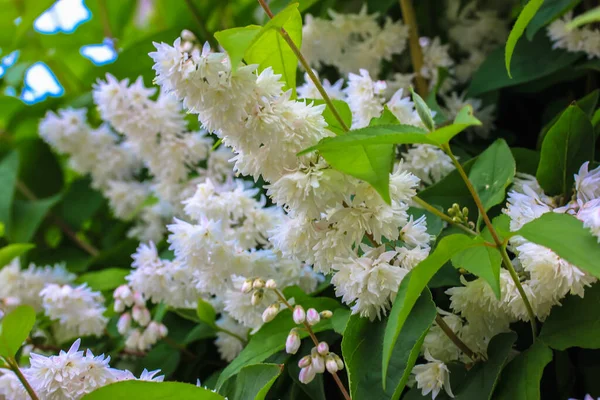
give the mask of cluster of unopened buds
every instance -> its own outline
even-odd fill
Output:
[[[152,321],[150,311],[146,306],[146,302],[143,296],[140,292],[133,291],[128,285],[120,285],[113,293],[114,301],[114,311],[122,313],[117,323],[117,329],[120,334],[126,337],[125,347],[130,350],[135,350],[144,351],[149,349],[159,340],[167,336],[168,331],[165,325],[156,321]],[[138,327],[133,327],[135,323]]]
[[[460,207],[456,202],[447,211],[450,216],[455,223],[461,224],[470,228],[470,229],[474,229],[475,225],[472,221],[469,221],[468,215],[469,211],[467,207],[460,208]]]
[[[308,332],[315,345],[311,350],[310,354],[301,358],[298,363],[300,369],[299,378],[300,382],[307,384],[313,380],[317,373],[324,373],[326,369],[331,375],[344,368],[344,363],[338,355],[330,351],[327,342],[318,342],[311,327],[317,324],[323,319],[330,319],[334,314],[329,310],[318,311],[314,308],[305,309],[300,305],[292,306],[278,289],[275,281],[271,279],[265,281],[259,278],[245,280],[242,286],[242,293],[252,293],[251,299],[252,305],[257,305],[264,298],[265,290],[272,290],[276,293],[280,300],[267,307],[262,314],[263,323],[271,322],[280,312],[282,304],[292,311],[292,317],[295,324],[304,326],[302,328],[296,327],[292,328],[287,336],[285,348],[288,354],[296,354],[301,346],[300,330],[302,329]]]

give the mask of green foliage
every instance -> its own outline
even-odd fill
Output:
[[[411,92],[413,101],[415,105],[415,108],[421,120],[427,129],[429,131],[433,131],[435,127],[431,111],[423,99],[411,88]]]
[[[600,7],[596,7],[583,13],[579,15],[566,25],[568,29],[574,29],[583,25],[594,23],[600,21]]]
[[[24,254],[28,251],[34,248],[35,246],[34,244],[24,243],[14,243],[4,247],[0,249],[0,268],[1,268],[8,264],[15,258],[20,256]]]
[[[540,400],[540,383],[545,366],[552,361],[552,352],[547,345],[540,341],[532,345],[529,349],[520,354],[504,368],[497,388],[494,394],[496,399],[503,400],[521,399],[526,400]]]
[[[130,273],[130,270],[121,268],[108,268],[97,271],[89,272],[82,274],[77,277],[77,283],[87,283],[90,288],[96,291],[105,291],[112,290],[121,285],[126,283],[125,277]]]
[[[580,3],[580,0],[545,0],[529,24],[527,25],[526,32],[527,39],[531,41],[538,30],[539,30]]]
[[[508,75],[512,79],[510,65],[511,67],[511,59],[516,45],[519,39],[524,33],[526,28],[544,2],[544,0],[530,0],[521,11],[508,37],[505,50],[505,64]]]
[[[7,231],[11,226],[11,213],[15,190],[15,186],[17,182],[17,178],[19,163],[19,158],[18,153],[13,151],[8,155],[3,158],[0,162],[0,187],[2,187],[2,191],[0,193],[0,222],[4,224]]]
[[[198,319],[214,329],[216,328],[216,323],[215,325],[216,317],[216,313],[212,305],[206,301],[201,298],[198,298],[197,303],[196,313],[198,317]]]
[[[283,365],[275,364],[255,364],[243,367],[234,378],[232,384],[228,385],[227,390],[221,394],[232,400],[243,400],[247,399],[264,400],[269,390],[283,371]]]
[[[540,184],[548,194],[561,194],[566,197],[570,196],[575,174],[584,162],[593,160],[594,154],[594,130],[589,119],[579,107],[574,105],[568,107],[548,132],[542,144],[540,163],[536,175]]]
[[[327,129],[333,132],[337,135],[342,135],[347,132],[334,115],[332,111],[327,104],[323,113],[323,117],[328,125]],[[352,120],[352,114],[348,105],[345,101],[341,100],[331,100],[336,110],[341,117],[347,127],[351,126]],[[315,106],[316,105],[326,104],[324,100],[320,99],[311,99],[306,101],[312,102]]]
[[[404,388],[408,378],[418,356],[423,341],[435,317],[437,312],[429,291],[425,289],[417,300],[393,348],[388,372],[384,377],[386,385],[382,385],[382,359],[383,342],[386,326],[385,320],[376,320],[372,322],[357,315],[352,316],[344,332],[342,343],[342,352],[347,368],[350,385],[349,392],[354,400],[377,398],[398,399]]]
[[[598,334],[598,321],[600,321],[600,311],[597,305],[600,300],[600,285],[596,284],[587,289],[583,298],[575,295],[571,295],[566,297],[561,307],[556,307],[546,320],[540,334],[540,340],[552,348],[559,350],[564,350],[575,346],[583,348],[594,349],[600,348],[600,337]]]
[[[166,382],[130,381],[121,381],[98,389],[91,393],[84,396],[81,400],[128,400],[134,398],[143,398],[147,400],[221,400],[225,398],[224,397],[207,389],[184,383],[174,382]]]
[[[34,325],[36,319],[34,309],[30,306],[22,305],[17,307],[3,317],[0,327],[0,356],[6,358],[13,358],[23,343],[27,338]]]
[[[26,201],[16,200],[13,209],[12,223],[12,228],[8,230],[7,236],[13,241],[18,242],[25,242],[30,240],[33,236],[52,207],[60,201],[61,195],[57,195],[46,199],[30,201]]]
[[[552,250],[562,258],[595,276],[600,278],[600,265],[597,260],[600,260],[600,248],[596,237],[592,235],[588,229],[584,227],[582,222],[573,216],[566,214],[562,214],[550,212],[544,214],[540,217],[526,224],[513,234],[521,236],[532,242],[546,247]]]

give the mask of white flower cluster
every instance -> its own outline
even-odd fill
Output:
[[[60,343],[75,337],[90,336],[103,336],[108,320],[103,314],[107,310],[104,306],[104,299],[100,292],[94,292],[85,284],[76,287],[72,287],[68,285],[48,284],[42,290],[39,294],[41,297],[45,314],[52,320],[57,322],[54,328],[56,336],[61,339]]]
[[[344,75],[353,72],[357,72],[359,67],[364,69],[375,76],[379,75],[382,60],[391,61],[393,55],[404,53],[408,36],[408,28],[400,21],[393,22],[388,16],[382,28],[377,21],[379,13],[369,14],[365,5],[358,14],[341,14],[329,9],[330,20],[313,17],[310,13],[306,15],[303,29],[302,52],[312,66],[316,68],[325,65],[335,66]]]
[[[161,382],[165,376],[156,376],[160,371],[150,371],[144,370],[140,377],[136,378],[130,371],[111,368],[109,364],[111,357],[94,356],[89,349],[85,352],[79,349],[81,339],[77,339],[67,352],[61,350],[58,355],[47,357],[39,354],[31,353],[30,358],[30,367],[21,369],[21,371],[37,395],[40,399],[65,400],[78,400],[96,389],[118,381],[131,380],[139,380]],[[0,381],[0,395],[6,400],[20,400],[30,398],[23,386],[14,373],[9,370],[1,370]]]
[[[571,29],[567,28],[567,24],[572,21],[573,17],[572,12],[568,12],[562,17],[551,23],[547,28],[547,34],[553,42],[553,48],[559,48],[564,49],[570,52],[583,52],[587,54],[588,59],[596,58],[600,58],[600,29],[591,24],[586,25]]]
[[[128,285],[121,285],[113,292],[114,302],[114,308],[115,312],[122,313],[117,322],[117,331],[125,337],[125,348],[131,350],[147,351],[159,340],[167,336],[168,332],[167,327],[163,324],[156,321],[152,321],[150,312],[146,305],[146,301],[142,293],[133,291]]]

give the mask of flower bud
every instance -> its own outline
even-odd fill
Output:
[[[181,44],[181,50],[188,53],[192,51],[194,47],[193,43],[189,41],[183,41]]]
[[[252,289],[252,285],[253,281],[252,279],[248,279],[244,281],[242,285],[241,290],[244,293],[249,293]]]
[[[287,337],[286,342],[286,352],[289,354],[295,354],[298,350],[300,346],[301,342],[301,341],[296,329],[292,329]]]
[[[273,320],[277,315],[279,311],[279,304],[276,303],[271,305],[265,309],[262,315],[262,319],[264,323],[267,323]]]
[[[251,304],[255,306],[258,304],[259,304],[263,297],[263,291],[261,290],[256,290],[252,295],[251,300]]]
[[[146,301],[141,292],[134,292],[133,295],[133,303],[141,307],[145,307],[146,303]]]
[[[320,318],[319,313],[313,308],[309,308],[306,314],[306,319],[309,325],[313,326],[313,325],[317,324],[320,320]]]
[[[293,312],[293,319],[296,324],[300,324],[304,323],[306,316],[306,315],[305,311],[302,306],[298,305],[296,305]]]
[[[328,310],[325,310],[320,312],[320,317],[324,319],[330,319],[333,315],[332,311]]]
[[[313,354],[311,354],[311,365],[313,369],[314,369],[316,373],[323,373],[325,370],[325,364],[324,357],[317,353]]]
[[[255,289],[260,289],[264,288],[265,284],[265,281],[259,278],[257,279],[255,279],[252,286]]]
[[[190,31],[186,29],[183,29],[181,33],[181,38],[184,40],[188,41],[192,41],[196,40],[196,38],[194,34]]]
[[[332,355],[330,355],[326,357],[326,361],[325,363],[327,371],[332,374],[337,372],[338,370],[338,365],[335,359]]]
[[[310,383],[315,377],[316,373],[313,367],[311,366],[307,366],[309,367],[302,368],[300,371],[299,375],[299,379],[301,383],[306,384]]]
[[[147,326],[151,320],[151,316],[149,310],[145,307],[137,305],[133,307],[132,312],[133,320],[137,322],[142,326]]]
[[[301,358],[298,363],[298,367],[301,368],[305,368],[311,365],[311,357],[312,356],[308,355]]]
[[[137,350],[139,347],[139,342],[141,337],[141,333],[138,329],[134,329],[129,335],[125,342],[125,348],[133,350]]]
[[[336,354],[334,353],[330,353],[331,355],[335,360],[337,364],[338,370],[343,370],[344,368],[344,363],[342,359]]]
[[[275,280],[271,279],[270,279],[266,281],[265,287],[268,289],[276,289],[277,285]]]
[[[320,342],[317,347],[317,353],[323,356],[327,355],[329,352],[329,348],[327,343],[325,342]]]
[[[113,293],[113,297],[117,300],[119,300],[127,306],[130,306],[133,302],[133,294],[130,287],[127,285],[122,285],[118,287],[117,287]]]
[[[124,302],[119,299],[116,299],[114,303],[114,311],[118,313],[122,313],[124,311],[126,307]]]
[[[132,318],[130,313],[125,313],[120,316],[120,317],[117,323],[117,330],[121,335],[125,335],[129,330],[131,326],[131,322]]]

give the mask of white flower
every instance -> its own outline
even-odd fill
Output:
[[[298,98],[316,99],[322,99],[322,96],[313,82],[309,77],[308,73],[304,73],[304,79],[305,83],[297,88]],[[345,96],[342,90],[343,83],[343,79],[339,79],[332,85],[329,80],[325,79],[322,82],[322,86],[329,98],[342,100]],[[318,78],[318,73],[313,70],[313,72]]]
[[[590,171],[589,168],[589,162],[585,162],[580,168],[578,174],[575,175],[575,188],[577,192],[577,199],[586,202],[600,197],[600,166]]]
[[[426,259],[430,252],[430,247],[417,247],[410,249],[403,247],[396,247],[396,252],[398,253],[397,258],[396,264],[400,266],[409,270],[415,267],[422,261]]]
[[[583,221],[585,227],[589,228],[593,235],[597,237],[600,243],[600,198],[597,198],[586,203],[581,207],[577,214],[577,218]]]
[[[380,81],[374,82],[371,78],[367,70],[361,69],[359,76],[351,72],[348,76],[348,87],[344,90],[347,96],[347,101],[353,116],[352,129],[361,128],[367,126],[372,118],[379,117],[383,110],[384,94],[386,87],[385,81]]]
[[[537,193],[528,185],[522,185],[523,194],[512,190],[508,194],[508,202],[507,207],[504,211],[510,218],[510,230],[515,231],[519,229],[528,222],[539,217],[545,213],[551,211],[551,206],[544,201],[545,199]]]
[[[432,145],[420,144],[412,147],[402,154],[404,162],[404,168],[411,172],[426,184],[430,185],[439,181],[455,168],[450,157],[441,150]]]
[[[237,338],[227,333],[218,330],[215,343],[222,359],[229,362],[233,360],[241,351],[244,347],[244,343]],[[224,315],[216,321],[217,326],[234,333],[243,338],[247,337],[249,329],[238,323],[228,316]]]
[[[422,247],[429,247],[429,243],[432,239],[432,235],[427,233],[427,227],[426,222],[425,215],[423,215],[416,220],[413,220],[413,216],[411,215],[407,224],[402,227],[400,234],[400,238],[409,248]]]
[[[480,99],[466,98],[466,93],[459,94],[453,91],[449,96],[444,96],[445,108],[448,118],[453,119],[458,115],[459,111],[469,104],[472,107],[474,115],[482,122],[481,126],[471,128],[476,134],[485,139],[489,137],[490,132],[495,129],[494,120],[495,105],[491,104],[484,107],[483,103]]]
[[[423,343],[422,352],[428,352],[432,357],[445,363],[446,363],[458,360],[460,356],[460,351],[457,346],[453,343],[434,320],[434,323],[428,332]],[[463,329],[463,322],[461,318],[454,314],[438,309],[438,313],[443,315],[443,319],[452,330],[456,334],[460,337]]]
[[[429,362],[426,364],[420,364],[413,367],[412,374],[414,373],[417,386],[422,391],[422,395],[425,396],[431,393],[433,400],[437,397],[442,388],[444,389],[447,395],[453,398],[454,396],[451,390],[450,383],[450,372],[447,366],[442,362],[434,358],[427,352],[425,352],[425,359]]]
[[[15,400],[28,399],[29,397],[24,387],[18,378],[13,371],[6,369],[0,369],[0,396],[7,400]],[[21,369],[22,374],[26,372],[26,369]]]

